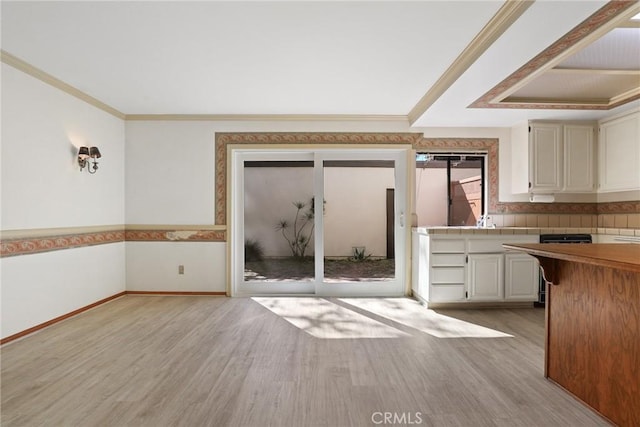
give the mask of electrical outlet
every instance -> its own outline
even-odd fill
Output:
[[[179,265],[178,268],[178,274],[183,275],[184,273],[184,265]]]

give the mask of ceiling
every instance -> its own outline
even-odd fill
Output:
[[[405,120],[417,128],[431,126],[509,126],[526,119],[597,119],[640,107],[633,94],[640,89],[640,27],[629,19],[640,11],[640,3],[627,2],[612,18],[596,20],[592,15],[612,3],[597,0],[515,2],[477,1],[292,1],[284,2],[208,1],[64,2],[2,1],[2,61],[32,74],[61,81],[132,119],[148,118],[152,115],[180,115],[225,119],[264,118],[347,119],[351,118]]]

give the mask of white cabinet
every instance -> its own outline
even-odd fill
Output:
[[[429,301],[438,302],[465,301],[465,250],[466,244],[465,240],[461,238],[455,239],[432,239],[430,243],[429,264],[429,288],[426,295]]]
[[[527,254],[513,253],[507,253],[505,256],[505,300],[520,301],[527,301],[536,300],[539,284],[539,265],[537,260],[533,257]]]
[[[599,169],[598,192],[604,192],[635,190],[640,189],[640,113],[634,113],[614,120],[601,122],[599,128]]]
[[[503,254],[478,254],[468,256],[468,299],[471,301],[495,301],[503,299],[504,283]]]
[[[594,154],[594,127],[590,125],[564,125],[563,140],[564,168],[562,192],[590,192],[594,191],[595,184],[594,173],[595,167]]]
[[[529,154],[530,158],[529,173],[529,191],[536,193],[552,193],[561,190],[562,186],[562,125],[556,124],[533,123],[530,125],[529,144]]]
[[[511,128],[512,186],[512,193],[521,193],[550,194],[561,192],[573,193],[580,192],[592,192],[594,188],[594,171],[595,167],[594,156],[594,126],[590,124],[549,122],[529,122]]]
[[[516,301],[521,302],[532,302],[537,300],[538,278],[537,261],[529,255],[505,251],[503,243],[536,243],[539,239],[539,235],[499,235],[431,234],[413,231],[413,277],[412,290],[415,297],[429,304],[458,303],[456,304]]]

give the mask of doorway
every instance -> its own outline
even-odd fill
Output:
[[[310,294],[332,296],[400,296],[405,294],[406,247],[408,240],[409,227],[405,225],[407,206],[407,167],[408,149],[327,149],[237,149],[232,152],[231,189],[232,193],[230,239],[232,295]]]

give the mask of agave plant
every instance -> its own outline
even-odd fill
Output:
[[[365,250],[367,249],[364,247],[353,247],[353,254],[351,258],[352,260],[357,262],[361,262],[365,261],[371,257],[371,254],[366,254]]]

